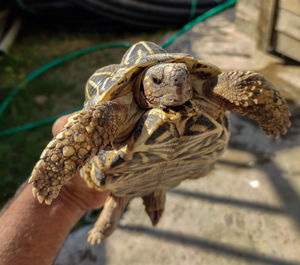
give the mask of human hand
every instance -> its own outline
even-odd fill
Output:
[[[81,177],[79,173],[74,177],[61,189],[59,197],[64,201],[68,203],[75,204],[81,208],[85,211],[89,209],[96,209],[102,207],[109,192],[101,192],[94,189],[88,187],[86,183]],[[75,114],[74,113],[67,115],[63,116],[56,120],[52,128],[52,133],[54,137],[63,129],[64,125],[68,122],[68,118]]]

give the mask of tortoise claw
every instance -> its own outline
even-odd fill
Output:
[[[38,193],[38,189],[34,187],[33,186],[32,191],[33,197],[36,198]]]
[[[87,241],[90,242],[91,245],[94,245],[95,243],[99,244],[103,241],[104,237],[103,233],[101,233],[101,231],[95,227],[88,232],[89,234]]]
[[[42,204],[45,198],[45,197],[39,194],[37,194],[37,198],[40,204]]]

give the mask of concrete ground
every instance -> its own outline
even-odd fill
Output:
[[[173,44],[169,50],[188,52],[213,63],[225,70],[236,69],[244,69],[255,70],[266,75],[268,79],[274,82],[288,100],[292,113],[292,126],[287,135],[278,140],[266,137],[260,128],[249,119],[231,115],[232,135],[229,148],[213,170],[207,177],[192,181],[187,181],[168,193],[165,212],[159,224],[153,228],[143,208],[142,201],[138,199],[133,200],[120,222],[120,226],[113,235],[100,245],[92,246],[86,243],[87,233],[91,226],[84,227],[70,234],[56,260],[54,265],[129,264],[165,264],[182,264],[223,265],[258,264],[285,265],[300,264],[300,165],[299,161],[300,149],[300,67],[296,64],[284,64],[283,59],[256,51],[254,42],[234,29],[233,10],[229,10],[196,26]]]

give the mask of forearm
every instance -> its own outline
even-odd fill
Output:
[[[84,213],[84,210],[77,205],[73,200],[68,198],[68,192],[64,192],[60,198],[54,200],[51,206],[43,205],[39,204],[33,197],[31,191],[31,185],[27,185],[4,212],[0,218],[0,264],[3,265],[30,265],[47,265],[51,264],[68,233]]]

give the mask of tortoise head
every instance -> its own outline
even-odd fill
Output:
[[[144,95],[146,101],[149,107],[176,106],[182,105],[187,101],[191,99],[193,94],[189,71],[188,70],[186,64],[182,63],[162,63],[153,66],[147,69],[145,73],[143,81]]]

